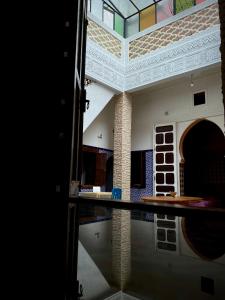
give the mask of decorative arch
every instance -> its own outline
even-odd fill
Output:
[[[220,127],[214,122],[205,118],[201,118],[194,121],[185,129],[180,139],[179,146],[179,151],[181,159],[179,167],[180,175],[180,195],[192,195],[210,197],[213,199],[217,199],[225,197],[223,190],[225,185],[223,169],[225,165],[224,157],[225,151],[225,139],[224,134]]]
[[[181,159],[180,163],[184,163],[185,161],[185,159],[183,153],[183,143],[187,135],[192,128],[196,125],[204,120],[208,121],[207,119],[203,118],[199,119],[198,119],[191,123],[184,131],[180,139],[179,146],[179,151]],[[211,122],[210,120],[209,122]]]

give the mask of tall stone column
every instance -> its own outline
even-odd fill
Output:
[[[122,200],[126,201],[130,201],[130,177],[131,155],[131,130],[132,106],[131,95],[127,93],[123,93],[114,97],[115,107],[114,130],[114,155],[113,178],[113,186],[118,187],[122,189]],[[130,211],[114,209],[112,223],[112,265],[113,279],[116,286],[122,290],[125,288],[126,284],[129,279],[131,266],[131,259],[130,255],[131,249],[130,224]]]

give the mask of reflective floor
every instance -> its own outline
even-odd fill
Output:
[[[175,299],[214,299],[223,300],[225,293],[225,218],[201,217],[183,217],[139,211],[132,211],[129,223],[130,240],[125,237],[121,239],[121,245],[123,249],[122,260],[126,261],[125,268],[130,270],[128,278],[124,287],[124,292],[139,299],[152,299],[156,300]],[[80,241],[90,259],[89,266],[82,263],[82,256],[79,254],[79,261],[82,271],[84,290],[84,299],[105,299],[104,293],[110,295],[121,288],[115,284],[113,267],[114,253],[113,247],[114,235],[119,236],[113,227],[112,210],[102,208],[95,211],[100,214],[94,219],[93,214],[89,223],[88,216],[83,216],[83,224],[81,217],[80,234]],[[97,271],[90,276],[91,263],[95,265]],[[100,274],[104,280],[98,280],[98,285],[94,284]],[[130,267],[126,265],[129,261]]]
[[[132,266],[131,279],[126,290],[142,299],[188,299],[224,299],[225,291],[225,221],[222,220],[176,217],[171,221],[171,216],[163,215],[158,216],[154,214],[154,222],[139,221],[133,220],[131,233],[132,235],[132,249],[131,262]]]

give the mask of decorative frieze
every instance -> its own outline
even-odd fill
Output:
[[[176,42],[164,48],[154,51],[154,53],[145,55],[141,58],[137,58],[134,62],[127,65],[126,70],[124,89],[127,91],[131,90],[135,88],[139,88],[145,85],[157,82],[157,81],[188,72],[214,64],[219,63],[221,59],[219,47],[220,45],[220,30],[218,25],[195,34],[191,37],[187,37],[181,41]]]
[[[87,30],[87,34],[88,38],[95,42],[109,52],[119,58],[121,57],[122,53],[122,42],[110,33],[100,26],[95,22],[89,19],[88,24]]]
[[[155,50],[166,46],[182,39],[186,37],[211,27],[219,23],[218,4],[216,3],[208,7],[193,14],[187,16],[161,28],[134,40],[129,43],[129,59],[131,60],[135,58],[140,57]]]
[[[88,38],[87,44],[86,67],[86,75],[87,75],[121,92],[126,91],[131,91],[167,78],[192,71],[197,69],[206,67],[210,65],[216,64],[221,61],[220,46],[220,30],[219,25],[214,25],[214,26],[184,38],[183,39],[156,50],[130,61],[117,58]]]
[[[111,87],[119,91],[124,91],[124,79],[125,69],[124,65],[121,60],[117,58],[91,40],[87,38],[86,61],[86,67],[85,74],[101,82],[106,84]]]

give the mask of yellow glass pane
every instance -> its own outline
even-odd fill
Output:
[[[141,31],[155,24],[155,5],[153,5],[148,8],[147,8],[140,13],[140,31]]]

